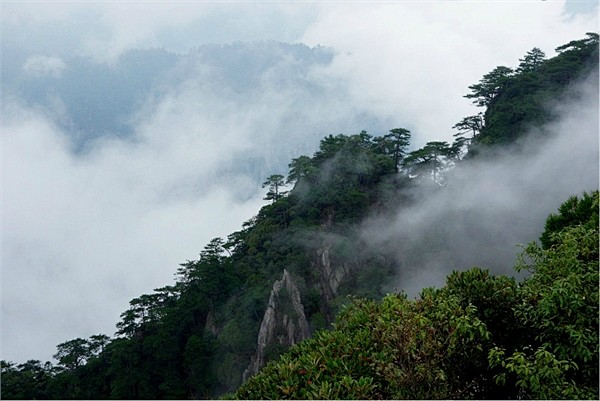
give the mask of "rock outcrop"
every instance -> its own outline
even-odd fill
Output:
[[[342,281],[348,274],[348,268],[345,263],[335,267],[332,267],[329,254],[329,248],[322,248],[317,251],[317,268],[320,273],[321,285],[323,288],[323,292],[329,294],[325,297],[329,303],[337,293],[337,289]]]
[[[299,342],[309,337],[310,331],[299,291],[290,274],[284,269],[282,279],[274,282],[270,295],[267,307],[263,316],[257,340],[257,349],[243,375],[243,382],[255,374],[265,365],[270,351],[282,351]],[[317,250],[312,266],[318,274],[318,281],[315,283],[319,289],[321,297],[320,304],[321,312],[327,323],[331,323],[334,317],[332,306],[333,301],[338,294],[338,289],[341,283],[350,273],[350,265],[343,263],[334,266],[330,257],[330,249],[333,245],[328,241],[324,241]]]
[[[243,381],[255,374],[264,366],[269,349],[279,346],[285,349],[309,337],[310,333],[299,290],[288,272],[284,269],[282,279],[274,282],[266,310],[259,331],[256,350],[247,369],[243,372]]]
[[[213,336],[217,336],[220,332],[220,330],[218,326],[217,325],[215,317],[213,311],[209,311],[207,315],[205,326],[205,331],[213,335]]]
[[[329,246],[322,246],[317,252],[315,264],[315,268],[319,273],[319,286],[321,294],[321,304],[320,302],[321,311],[327,322],[327,323],[331,323],[334,317],[331,308],[332,302],[337,294],[338,287],[342,281],[349,273],[349,267],[345,264],[341,264],[337,266],[333,266],[331,262],[330,255]]]

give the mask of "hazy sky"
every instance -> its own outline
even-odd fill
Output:
[[[211,237],[228,235],[258,211],[264,191],[242,175],[223,182],[214,179],[222,163],[243,152],[262,152],[256,143],[290,140],[283,128],[291,115],[303,115],[309,130],[332,121],[350,121],[363,114],[390,124],[388,129],[401,126],[412,129],[416,147],[430,140],[451,140],[453,123],[477,111],[463,96],[483,75],[498,65],[516,66],[520,58],[535,45],[552,57],[554,48],[598,29],[597,8],[585,2],[566,7],[562,1],[443,2],[228,2],[2,2],[2,51],[17,60],[28,75],[58,77],[70,67],[69,60],[76,54],[117,68],[120,55],[132,48],[160,47],[183,54],[202,44],[269,40],[327,46],[336,54],[330,64],[314,66],[307,80],[326,89],[323,99],[296,101],[294,87],[281,92],[264,75],[260,93],[249,100],[215,92],[206,97],[203,75],[165,91],[160,98],[150,98],[136,114],[135,141],[105,140],[85,155],[72,154],[69,136],[55,124],[57,111],[41,110],[14,96],[2,94],[2,358],[19,362],[29,359],[49,360],[59,342],[100,333],[113,334],[115,324],[130,299],[171,283],[179,262],[195,258]],[[358,125],[348,135],[365,128]]]

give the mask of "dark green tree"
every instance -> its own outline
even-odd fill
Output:
[[[402,128],[396,128],[389,131],[389,133],[375,140],[375,142],[380,148],[383,153],[392,157],[396,172],[399,172],[402,161],[407,153],[407,147],[409,146],[411,134],[409,130]]]
[[[459,122],[455,124],[452,128],[457,130],[458,134],[454,134],[455,137],[459,136],[464,137],[470,140],[474,138],[481,133],[484,126],[484,122],[483,113],[479,112],[477,115],[469,116],[464,118]]]
[[[86,363],[86,362],[91,356],[90,344],[88,340],[80,338],[77,338],[57,345],[57,353],[53,356],[59,363],[59,365],[69,370],[74,370]]]
[[[458,158],[465,153],[464,149],[470,146],[474,139],[476,139],[483,129],[485,120],[481,112],[476,115],[466,117],[452,127],[458,131],[457,133],[453,135],[455,139],[451,147]]]
[[[110,341],[110,337],[106,335],[102,334],[97,334],[99,335],[94,335],[89,338],[88,343],[89,351],[92,356],[97,356],[103,352]]]
[[[572,196],[559,207],[557,214],[550,214],[545,223],[545,229],[540,238],[541,243],[544,249],[548,249],[557,242],[556,234],[567,227],[577,225],[583,225],[587,228],[592,228],[597,227],[599,223],[598,212],[600,202],[598,190],[591,193],[584,192],[581,196]]]
[[[56,373],[50,362],[43,364],[38,360],[28,360],[27,362],[17,365],[13,363],[1,360],[1,393],[2,399],[41,399],[58,398],[61,394],[52,394],[48,388]]]
[[[457,149],[452,147],[446,141],[430,141],[422,148],[411,152],[404,160],[404,166],[410,176],[429,178],[436,184],[443,185],[445,181],[445,177],[440,173],[449,166],[453,159],[457,158]]]
[[[527,52],[523,59],[519,59],[520,63],[517,69],[516,68],[516,73],[530,72],[534,71],[540,67],[545,59],[545,54],[540,48],[534,47],[533,49]]]
[[[317,170],[314,166],[310,157],[306,156],[301,156],[294,159],[289,163],[288,167],[290,168],[286,182],[287,183],[297,182],[303,179],[309,180],[314,185],[315,175]]]
[[[511,68],[504,66],[497,67],[489,73],[485,74],[478,84],[470,85],[471,93],[464,96],[469,99],[474,99],[473,103],[480,107],[487,107],[500,93],[503,87],[508,83],[514,72]]]
[[[268,191],[264,199],[265,200],[271,200],[273,203],[285,195],[287,192],[283,191],[283,192],[279,189],[285,185],[284,176],[279,174],[273,174],[268,177],[266,181],[262,183],[262,188],[268,187]]]
[[[189,389],[189,399],[210,398],[210,394],[213,386],[217,380],[215,376],[214,372],[211,368],[211,362],[214,357],[214,348],[210,342],[210,338],[203,338],[196,334],[192,334],[189,338],[185,346],[183,363],[187,373],[187,385]]]

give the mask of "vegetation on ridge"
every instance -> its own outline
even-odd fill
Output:
[[[598,36],[590,33],[587,38],[561,46],[559,55],[546,61],[539,48],[527,53],[516,71],[501,66],[485,76],[467,96],[486,109],[484,113],[465,118],[455,125],[457,139],[452,143],[431,141],[422,148],[410,151],[410,131],[398,127],[379,137],[363,132],[353,135],[331,135],[323,139],[316,154],[292,159],[288,175],[271,174],[264,183],[267,203],[241,230],[209,242],[196,260],[182,263],[172,284],[135,298],[122,314],[114,337],[99,335],[58,344],[55,365],[32,360],[18,365],[2,360],[2,397],[20,399],[102,399],[210,398],[236,390],[257,347],[256,340],[273,283],[286,268],[298,286],[313,338],[296,346],[239,388],[235,396],[245,398],[563,398],[598,397],[597,379],[598,373],[598,263],[598,192],[569,199],[547,223],[541,247],[528,245],[517,268],[531,271],[531,277],[521,282],[477,268],[451,274],[444,289],[424,289],[419,300],[410,302],[403,294],[383,296],[392,289],[386,287],[398,266],[393,258],[364,246],[355,231],[365,217],[419,202],[410,189],[420,181],[439,191],[446,183],[446,171],[466,156],[516,141],[526,127],[553,119],[546,102],[560,97],[564,88],[598,64]],[[344,273],[335,292],[324,294],[318,258],[327,249],[332,266],[343,267]],[[285,348],[271,343],[267,355],[276,360]]]
[[[482,398],[505,399],[598,399],[598,242],[598,218],[599,196],[597,191],[582,197],[593,201],[579,211],[583,221],[567,224],[557,229],[547,229],[543,235],[554,240],[550,249],[543,249],[534,242],[525,247],[515,268],[530,270],[531,276],[518,283],[512,278],[492,275],[489,271],[478,268],[449,274],[446,286],[440,289],[426,288],[417,300],[408,300],[404,294],[388,295],[381,301],[354,298],[352,304],[338,315],[334,330],[316,332],[311,339],[295,346],[240,387],[233,397],[243,399],[474,399]],[[579,199],[573,196],[561,209]]]

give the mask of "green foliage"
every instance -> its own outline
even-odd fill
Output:
[[[334,330],[316,332],[312,338],[294,347],[278,361],[269,364],[257,375],[241,386],[234,396],[243,399],[415,399],[460,397],[470,393],[471,382],[461,382],[453,367],[459,361],[476,361],[482,359],[473,357],[483,353],[490,337],[486,327],[476,316],[476,308],[471,305],[466,308],[461,307],[455,298],[432,290],[420,301],[409,301],[402,295],[389,295],[380,302],[358,299],[353,300],[352,306],[343,311]]]
[[[485,106],[489,106],[496,97],[498,96],[508,83],[514,72],[511,68],[504,66],[499,66],[487,74],[485,74],[479,83],[469,86],[471,93],[464,96],[465,98],[474,99],[473,103],[480,107]]]
[[[334,330],[316,332],[312,338],[297,345],[244,384],[231,397],[241,399],[341,399],[521,398],[550,399],[598,398],[598,266],[598,227],[587,228],[575,220],[555,235],[555,244],[547,251],[532,242],[521,255],[515,270],[528,270],[533,274],[517,285],[513,278],[491,275],[488,271],[477,268],[464,272],[454,272],[448,277],[446,286],[440,289],[424,289],[419,300],[411,301],[402,295],[388,295],[380,301],[353,298],[351,306],[339,313]],[[584,223],[594,220],[592,213]]]
[[[466,307],[472,304],[477,310],[476,315],[484,323],[491,333],[492,339],[495,344],[501,344],[507,348],[512,348],[518,339],[526,335],[524,327],[515,323],[513,310],[517,305],[519,301],[517,284],[514,278],[505,276],[494,276],[489,271],[478,268],[473,268],[467,271],[451,273],[447,278],[447,284],[444,290],[456,297],[460,300],[461,306]]]
[[[476,115],[464,117],[461,121],[454,125],[452,128],[458,130],[458,134],[455,134],[455,136],[467,134],[470,134],[472,138],[476,137],[482,130],[484,125],[483,114],[481,112]]]
[[[534,48],[525,55],[514,73],[507,67],[498,67],[483,77],[480,83],[470,86],[472,92],[464,97],[474,99],[475,104],[486,107],[484,122],[478,132],[473,138],[473,144],[470,148],[470,153],[474,154],[483,146],[513,143],[532,126],[552,121],[554,117],[549,103],[559,101],[567,85],[591,72],[597,73],[598,63],[598,34],[588,33],[585,39],[573,41],[556,49],[559,55],[545,61],[543,52],[538,48]]]
[[[489,359],[491,365],[500,365],[508,372],[517,376],[516,385],[519,389],[519,398],[531,396],[535,399],[570,399],[593,398],[578,389],[574,382],[569,382],[564,379],[565,374],[570,370],[578,368],[573,362],[557,360],[553,354],[542,347],[531,353],[515,352],[509,357],[505,357],[504,352],[498,348],[491,349]],[[506,373],[502,373],[496,376],[497,383],[506,383]]]
[[[190,390],[190,398],[208,398],[212,388],[217,379],[212,371],[208,369],[214,357],[214,347],[210,338],[203,338],[196,333],[189,337],[185,347],[183,363],[187,374],[187,386]]]
[[[592,195],[584,193],[582,198],[572,197],[560,206],[560,215],[551,215],[547,221],[560,223],[552,226],[551,247],[543,249],[535,243],[529,244],[520,256],[516,269],[529,271],[533,274],[521,284],[519,290],[521,301],[513,310],[518,323],[526,327],[532,338],[511,353],[501,348],[494,349],[489,355],[490,364],[503,367],[503,371],[496,378],[500,383],[510,377],[516,380],[516,385],[526,397],[547,399],[558,398],[598,398],[598,350],[599,300],[598,284],[599,280],[598,249],[598,191]]]
[[[411,132],[399,127],[378,138],[363,131],[354,135],[328,135],[313,155],[292,159],[287,177],[273,173],[263,183],[269,203],[227,239],[214,238],[201,251],[198,259],[180,264],[174,283],[133,299],[117,324],[116,338],[100,335],[63,342],[57,346],[57,366],[32,360],[18,366],[2,360],[2,398],[127,399],[210,398],[230,391],[228,397],[259,398],[454,398],[599,397],[594,381],[598,374],[598,245],[598,192],[569,200],[547,221],[541,247],[529,245],[517,269],[532,271],[532,276],[518,285],[515,280],[477,268],[449,275],[445,288],[424,290],[419,300],[408,300],[403,295],[390,295],[381,300],[397,265],[379,252],[366,250],[355,227],[367,216],[414,202],[411,189],[416,175],[443,186],[444,172],[463,156],[465,146],[472,154],[479,146],[515,141],[526,125],[551,118],[542,106],[597,63],[598,36],[590,33],[587,38],[558,47],[559,55],[546,61],[540,49],[527,52],[516,71],[501,66],[484,76],[467,97],[487,110],[465,118],[453,127],[459,131],[455,143],[433,141],[409,153]],[[289,350],[274,345],[266,350],[272,362],[234,393],[256,348],[256,339],[274,280],[286,269],[296,280],[313,337]],[[341,273],[332,291],[320,265],[326,248],[331,268]],[[288,193],[281,190],[286,183],[294,186]]]
[[[451,166],[453,160],[458,158],[458,148],[449,145],[446,141],[430,141],[422,148],[411,152],[404,160],[404,166],[410,176],[420,177],[421,176],[429,179],[433,182],[442,185],[446,182],[441,172]]]
[[[581,198],[574,196],[571,197],[559,207],[558,214],[550,214],[545,223],[545,229],[540,238],[543,248],[548,250],[557,240],[556,235],[565,227],[582,224],[587,228],[593,228],[598,226],[599,222],[599,210],[600,200],[598,191],[591,193],[584,192]]]
[[[279,189],[285,185],[284,176],[279,174],[273,174],[268,177],[266,181],[262,184],[262,188],[268,187],[268,191],[264,199],[265,200],[270,200],[274,203],[277,200],[284,196],[287,192],[283,191]]]
[[[293,161],[288,179],[297,181],[295,187],[290,195],[296,203],[291,211],[306,222],[320,224],[333,218],[337,220],[355,220],[364,215],[369,206],[378,200],[379,193],[373,190],[382,179],[396,172],[396,162],[400,162],[404,149],[408,145],[409,131],[402,129],[394,129],[384,137],[375,139],[364,131],[356,135],[347,136],[342,134],[335,136],[330,135],[322,140],[320,148],[311,159],[299,158]]]
[[[540,48],[534,47],[531,51],[527,52],[523,59],[519,59],[520,63],[516,71],[518,73],[528,72],[532,72],[538,69],[542,64],[545,58],[545,54]]]
[[[57,348],[58,352],[53,357],[59,361],[59,365],[69,370],[73,370],[85,363],[85,361],[91,356],[90,347],[88,341],[80,338],[78,338],[58,345]]]
[[[383,151],[384,155],[390,155],[393,159],[393,164],[397,174],[400,170],[401,163],[407,152],[407,147],[409,146],[411,134],[409,130],[402,128],[396,128],[389,131],[389,134],[379,138],[376,138],[375,141]]]
[[[292,162],[288,165],[290,169],[286,182],[289,183],[293,182],[297,182],[302,179],[314,183],[314,178],[317,172],[317,170],[314,166],[311,158],[307,156],[300,156],[300,157],[293,159]]]
[[[514,353],[504,361],[496,355],[494,360],[496,364],[501,361],[503,367],[518,378],[517,384],[534,398],[598,398],[598,299],[599,295],[598,288],[599,277],[598,270],[598,227],[587,229],[581,226],[570,226],[555,236],[556,244],[548,250],[544,250],[534,243],[527,247],[517,266],[518,270],[527,269],[534,274],[523,282],[520,289],[521,303],[514,309],[516,318],[534,335],[533,343]]]
[[[12,363],[3,360],[1,363],[1,372],[2,394],[2,399],[40,399],[51,398],[47,388],[49,381],[53,378],[52,366],[47,364],[42,365],[40,361],[34,360],[30,360],[17,366]]]

